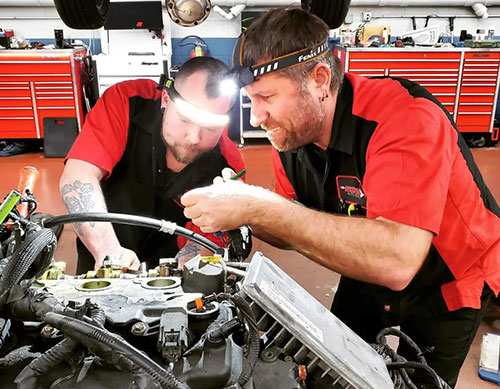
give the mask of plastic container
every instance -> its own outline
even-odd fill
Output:
[[[492,40],[494,39],[495,35],[495,26],[490,26],[488,30],[488,32],[487,39]]]

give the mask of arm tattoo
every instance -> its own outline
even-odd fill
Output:
[[[179,258],[184,257],[188,257],[186,258],[191,259],[193,258],[201,252],[201,247],[197,244],[193,242],[188,242],[183,248],[179,250],[180,251],[176,254],[175,258],[179,260]]]
[[[65,205],[69,213],[86,213],[93,209],[95,204],[93,198],[94,186],[90,183],[83,183],[77,180],[72,183],[74,184],[65,184],[60,191]],[[82,227],[83,223],[73,223],[78,235],[82,236],[84,235]],[[91,228],[95,227],[95,222],[90,222],[89,224]]]

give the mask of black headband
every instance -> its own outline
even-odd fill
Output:
[[[231,72],[238,80],[242,87],[252,83],[262,76],[266,74],[303,64],[321,57],[329,51],[328,40],[312,48],[308,48],[300,50],[280,56],[262,64],[243,67],[243,52],[245,40],[245,33],[242,33],[236,43],[233,53],[233,68]]]

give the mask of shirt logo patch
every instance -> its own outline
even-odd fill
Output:
[[[348,204],[354,204],[366,208],[366,203],[367,199],[362,188],[361,182],[358,177],[352,176],[337,176],[336,179],[339,199]]]

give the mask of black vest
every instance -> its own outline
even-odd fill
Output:
[[[215,176],[219,175],[222,169],[229,166],[218,145],[178,173],[174,172],[166,168],[166,147],[161,136],[161,128],[162,116],[160,108],[160,100],[152,100],[139,97],[130,97],[130,121],[126,148],[121,159],[114,168],[109,178],[101,182],[101,186],[107,206],[108,212],[129,214],[150,217],[174,222],[182,227],[189,221],[185,217],[179,199],[186,191],[211,184]],[[141,262],[147,262],[149,268],[157,266],[159,257],[174,257],[178,251],[177,237],[146,228],[115,224],[114,228],[121,245],[136,252]],[[77,242],[78,256],[77,274],[81,274],[94,268],[94,259],[79,239]]]

